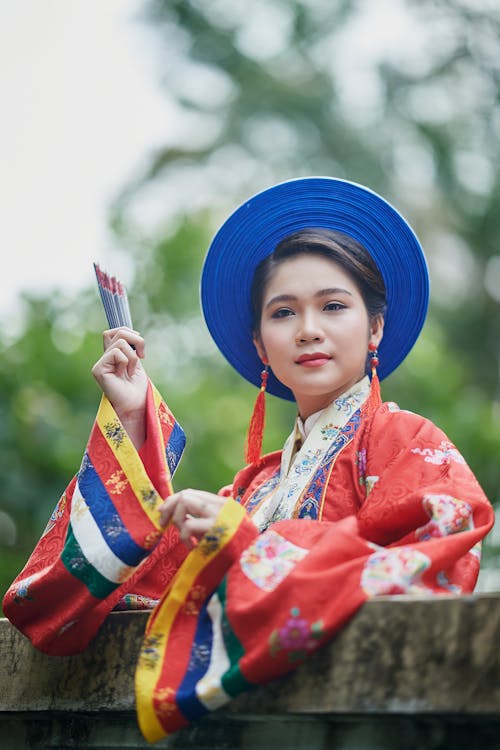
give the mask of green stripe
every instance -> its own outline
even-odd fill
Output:
[[[222,607],[222,631],[227,652],[231,666],[222,676],[221,681],[222,686],[226,693],[232,697],[235,697],[242,692],[255,687],[252,683],[248,682],[241,672],[238,662],[245,652],[243,645],[233,631],[227,618],[226,609],[226,591],[227,575],[218,587],[217,591]]]
[[[102,599],[106,598],[109,594],[117,588],[119,584],[110,581],[99,573],[86,558],[74,535],[71,523],[68,528],[64,549],[61,555],[61,559],[68,572],[85,584],[92,595],[97,598]]]

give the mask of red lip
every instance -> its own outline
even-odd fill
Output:
[[[296,361],[297,364],[303,365],[309,367],[321,366],[331,359],[330,355],[320,352],[316,352],[314,353],[301,355]]]

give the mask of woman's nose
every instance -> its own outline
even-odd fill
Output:
[[[315,314],[310,313],[301,316],[295,339],[300,343],[305,343],[309,341],[320,341],[325,337],[321,326]]]

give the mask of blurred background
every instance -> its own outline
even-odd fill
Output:
[[[383,383],[383,397],[429,417],[444,429],[466,457],[495,506],[500,500],[500,9],[497,0],[254,0],[106,0],[0,1],[0,171],[2,266],[0,293],[0,592],[4,590],[26,561],[64,487],[78,467],[100,396],[89,371],[101,350],[101,330],[106,326],[91,267],[94,259],[127,283],[135,327],[147,337],[148,370],[188,434],[189,445],[174,484],[214,490],[229,482],[242,463],[244,437],[256,392],[229,368],[211,342],[199,313],[198,284],[203,258],[214,230],[232,209],[251,194],[275,182],[307,174],[332,175],[358,181],[383,194],[410,220],[426,249],[432,278],[431,307],[424,333],[405,363]],[[264,448],[276,449],[288,434],[295,409],[271,397]],[[487,538],[480,590],[500,590],[500,527]]]

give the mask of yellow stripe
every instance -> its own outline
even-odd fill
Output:
[[[119,421],[118,417],[107,397],[103,395],[96,418],[96,422],[126,477],[140,505],[156,529],[160,531],[164,530],[160,523],[158,508],[163,501],[155,489],[131,440]],[[119,425],[124,434],[120,433],[120,443],[109,435],[110,427],[114,425]],[[148,502],[144,502],[143,495],[144,490],[148,493],[154,491],[156,498],[152,501],[148,497]]]
[[[157,717],[153,702],[156,687],[161,675],[170,632],[178,612],[184,604],[194,582],[205,567],[224,549],[234,536],[246,514],[245,508],[230,498],[222,508],[209,534],[213,535],[215,529],[225,527],[218,548],[208,552],[203,538],[190,553],[178,571],[167,594],[163,597],[150,617],[146,629],[145,637],[137,665],[135,678],[136,702],[138,722],[143,735],[148,742],[155,742],[166,734]],[[148,653],[143,649],[149,644],[157,642],[157,653],[152,661],[148,661]]]

